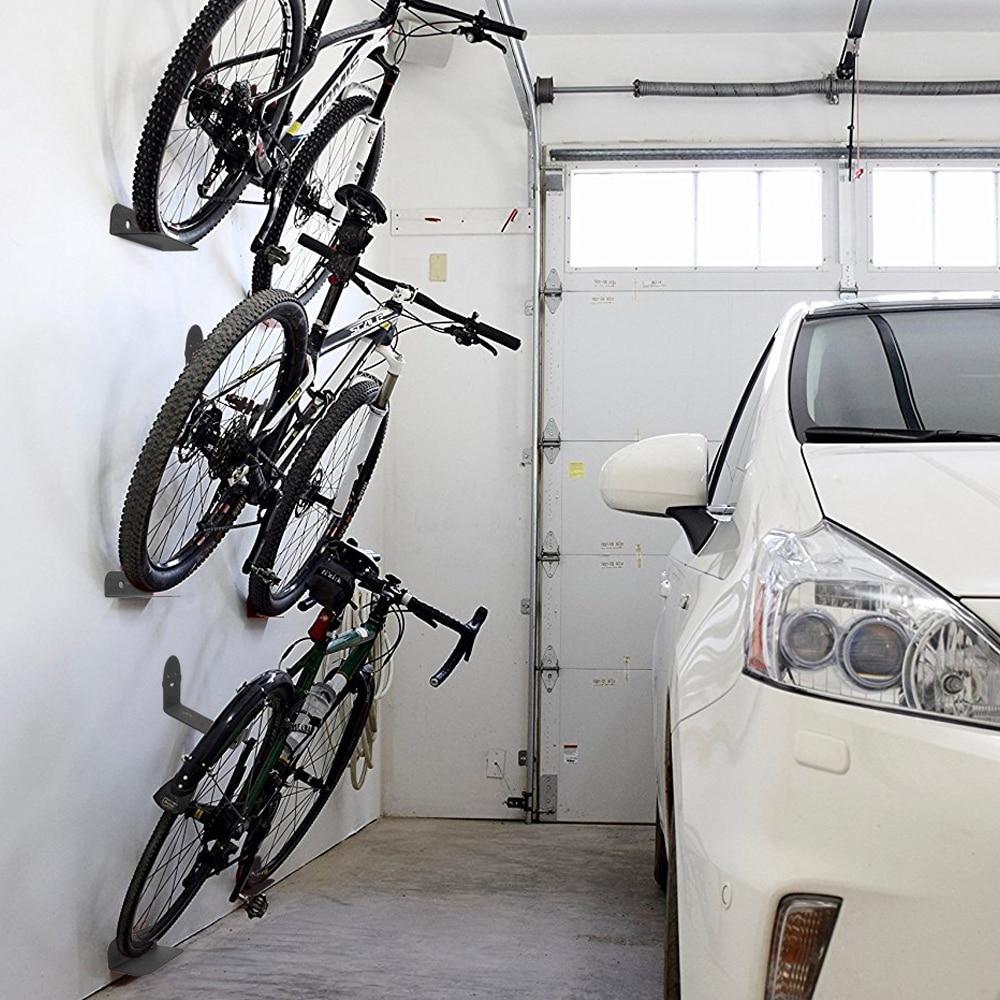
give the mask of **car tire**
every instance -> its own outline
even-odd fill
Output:
[[[677,876],[675,824],[671,743],[670,705],[668,701],[666,717],[666,751],[665,772],[667,821],[665,835],[666,887],[666,903],[664,949],[664,1000],[680,1000],[681,992]]]
[[[666,844],[659,807],[657,802],[656,811],[655,834],[655,849],[653,875],[655,881],[661,891],[665,891],[667,887],[668,873],[668,862]]]

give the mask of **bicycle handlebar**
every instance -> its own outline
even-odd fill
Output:
[[[328,637],[329,629],[340,621],[341,614],[350,602],[356,584],[375,595],[377,603],[370,619],[381,629],[389,608],[396,607],[409,611],[433,628],[443,625],[458,635],[458,642],[444,664],[430,679],[431,686],[436,688],[448,678],[460,661],[470,659],[477,636],[488,615],[487,609],[480,606],[468,622],[463,623],[418,598],[404,588],[399,578],[388,574],[383,578],[378,567],[379,555],[360,549],[353,539],[336,541],[313,572],[308,586],[309,598],[299,606],[303,610],[320,603],[323,609],[308,633],[314,641],[323,642]]]
[[[442,666],[430,679],[430,685],[436,688],[446,680],[462,660],[469,661],[480,628],[488,616],[487,608],[480,606],[469,621],[463,624],[445,613],[422,601],[411,594],[407,593],[402,600],[403,606],[412,612],[418,618],[434,628],[441,624],[460,635],[458,642],[446,661]]]
[[[440,15],[456,20],[469,22],[475,27],[499,35],[523,41],[527,36],[527,32],[513,25],[509,25],[486,17],[485,12],[481,11],[475,16],[428,0],[403,0],[403,6],[411,10]]]
[[[476,315],[464,316],[440,304],[421,291],[415,290],[413,303],[420,306],[468,329],[478,337],[494,342],[514,352],[521,347],[521,340],[505,332],[480,321]],[[356,273],[372,283],[390,291],[395,291],[402,284],[385,278],[359,265],[356,268]],[[299,241],[311,249],[315,249],[303,240],[308,239],[313,242],[310,237],[302,236]]]

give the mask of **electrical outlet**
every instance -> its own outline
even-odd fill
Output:
[[[486,755],[486,778],[504,779],[506,757],[506,751],[502,749],[489,749]]]

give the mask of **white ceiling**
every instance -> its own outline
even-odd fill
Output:
[[[515,20],[533,33],[678,33],[733,32],[845,31],[853,5],[852,0],[509,0]],[[868,31],[1000,31],[1000,0],[874,0],[868,23]]]

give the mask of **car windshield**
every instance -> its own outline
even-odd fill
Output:
[[[928,308],[861,312],[806,320],[796,345],[792,368],[791,397],[795,429],[801,441],[874,440],[1000,440],[1000,308]]]

